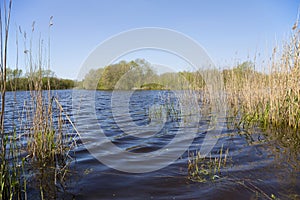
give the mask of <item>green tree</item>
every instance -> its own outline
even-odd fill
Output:
[[[94,69],[90,70],[88,74],[86,74],[84,80],[82,82],[83,89],[96,89],[98,84],[96,83],[98,83],[103,72],[103,68],[100,68],[96,70]]]

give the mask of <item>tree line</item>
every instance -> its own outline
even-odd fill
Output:
[[[143,59],[139,59],[132,61],[121,61],[116,64],[109,65],[103,68],[93,69],[88,72],[79,86],[83,89],[113,90],[115,89],[124,90],[130,90],[135,89],[148,90],[179,89],[203,89],[205,86],[205,82],[203,78],[204,71],[197,71],[189,72],[185,71],[181,72],[168,72],[160,74],[154,70],[150,63],[149,63]],[[225,69],[221,71],[217,71],[216,73],[221,73],[222,75],[225,87],[234,84],[239,88],[243,88],[243,79],[247,76],[265,76],[261,73],[255,71],[253,62],[246,61],[230,69]]]
[[[87,73],[82,82],[81,87],[84,89],[112,90],[116,89],[121,90],[130,90],[134,89],[149,90],[172,89],[186,89],[189,87],[197,88],[201,88],[204,86],[204,82],[201,77],[199,72],[168,72],[161,74],[155,71],[151,64],[143,59],[135,59],[137,60],[126,62],[128,61],[121,61],[116,64],[109,65],[103,68],[95,69],[90,70],[88,74]]]
[[[30,90],[33,84],[39,79],[38,81],[40,81],[42,85],[42,89],[46,90],[50,88],[51,89],[55,90],[64,89],[70,89],[76,86],[76,82],[72,80],[68,79],[57,78],[54,72],[50,70],[40,70],[36,72],[28,72],[24,74],[22,70],[20,69],[13,69],[7,68],[6,73],[7,78],[6,81],[6,90],[9,91],[26,90]]]
[[[203,72],[197,71],[189,72],[185,71],[181,72],[168,72],[160,74],[154,70],[150,63],[143,59],[137,59],[133,61],[121,61],[118,63],[109,65],[103,68],[93,69],[88,72],[82,81],[76,81],[68,79],[57,78],[54,72],[50,70],[40,70],[31,73],[29,72],[23,73],[22,69],[7,69],[7,76],[6,87],[7,91],[30,90],[37,78],[39,78],[42,85],[42,89],[46,90],[50,88],[53,90],[70,89],[74,88],[83,89],[112,90],[116,89],[121,90],[130,90],[134,89],[139,90],[164,90],[169,89],[173,90],[188,89],[203,89],[205,86],[205,82],[202,77]],[[254,66],[252,62],[246,61],[231,69],[225,69],[221,71],[224,81],[224,87],[234,84],[238,88],[243,88],[243,79],[250,75],[259,76],[266,76],[263,74],[255,71]]]

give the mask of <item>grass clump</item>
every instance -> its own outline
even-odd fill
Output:
[[[188,179],[189,179],[195,182],[202,182],[212,181],[221,178],[221,169],[226,167],[228,156],[229,149],[227,149],[224,153],[223,149],[223,145],[221,149],[220,148],[219,156],[214,158],[210,157],[205,157],[200,154],[200,151],[196,151],[195,153],[191,153],[189,156],[188,163]]]
[[[68,172],[68,167],[72,159],[69,153],[73,145],[75,145],[73,138],[69,136],[65,133],[67,127],[65,121],[71,123],[73,130],[76,129],[70,119],[64,111],[63,108],[56,97],[51,92],[51,87],[49,77],[44,77],[43,73],[45,70],[50,68],[50,54],[45,59],[43,51],[45,51],[42,40],[39,39],[37,57],[32,48],[32,39],[30,39],[30,49],[26,54],[28,62],[30,96],[27,103],[28,107],[26,116],[29,123],[27,126],[30,128],[26,135],[26,139],[27,143],[26,147],[27,157],[27,164],[31,166],[31,171],[35,176],[33,179],[34,185],[40,192],[41,199],[55,199],[59,190],[65,190],[64,181]],[[48,78],[47,90],[43,90],[43,83],[45,78]],[[51,16],[50,21],[49,30],[52,25],[51,21],[52,17]],[[50,48],[50,40],[49,38],[48,51]],[[24,39],[26,43],[26,36],[24,33]]]
[[[156,120],[161,121],[165,121],[178,122],[181,114],[181,110],[179,108],[179,101],[174,94],[168,91],[163,91],[159,93],[158,97],[154,103],[156,103],[148,109],[148,117],[149,121],[154,121]]]
[[[25,165],[25,158],[20,158],[20,148],[16,142],[17,137],[14,133],[10,138],[7,136],[1,141],[2,145],[6,148],[6,151],[0,153],[0,162],[1,160],[0,167],[0,199],[27,199],[27,184],[26,179],[24,179],[23,175],[25,171],[24,169]]]
[[[40,113],[35,110],[35,116],[34,114],[35,122],[41,122],[39,123],[35,123],[30,132],[27,139],[28,144],[26,149],[28,154],[27,157],[27,162],[31,167],[32,173],[36,175],[33,179],[36,185],[34,186],[40,190],[41,199],[57,198],[56,197],[59,187],[64,190],[64,182],[66,175],[68,172],[69,158],[70,158],[69,154],[68,154],[71,148],[69,144],[70,141],[67,136],[65,136],[63,132],[62,126],[61,112],[58,118],[58,128],[53,123],[53,119],[52,115],[53,110],[52,105],[53,102],[50,102],[49,109],[45,112]],[[40,105],[45,109],[46,105]],[[38,105],[37,107],[34,109],[38,109]]]

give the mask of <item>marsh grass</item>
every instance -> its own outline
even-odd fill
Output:
[[[295,173],[299,173],[300,127],[300,67],[299,63],[300,59],[300,45],[299,36],[300,32],[297,21],[294,26],[290,36],[288,40],[284,42],[282,46],[278,46],[274,48],[269,62],[260,67],[263,72],[259,72],[255,70],[255,61],[251,67],[241,67],[241,65],[231,70],[223,71],[225,83],[225,89],[227,96],[228,108],[228,125],[234,125],[229,128],[236,128],[242,132],[246,132],[250,136],[258,133],[264,137],[261,143],[269,143],[268,147],[274,153],[274,166],[284,166]],[[244,180],[236,183],[238,183],[249,190],[266,199],[279,199],[273,194],[269,195],[249,181]],[[292,177],[281,177],[281,180],[285,178],[290,180],[297,179],[297,175],[293,173]],[[289,199],[297,199],[297,197],[286,197]],[[249,61],[245,64],[252,64]]]
[[[296,142],[298,144],[300,140],[300,74],[300,48],[298,20],[293,28],[292,33],[288,41],[284,43],[282,47],[274,47],[270,62],[260,68],[266,73],[257,72],[254,67],[242,68],[238,67],[225,73],[225,87],[227,95],[230,116],[236,127],[248,130],[259,127],[268,134],[270,139],[283,140],[289,143]]]
[[[70,155],[71,148],[77,144],[72,136],[67,136],[66,131],[67,122],[72,125],[74,131],[78,131],[71,120],[64,111],[57,98],[51,95],[51,86],[48,77],[43,77],[43,70],[50,68],[50,35],[48,42],[48,58],[46,55],[47,49],[40,37],[37,43],[37,50],[33,48],[33,36],[29,41],[29,47],[27,50],[27,44],[28,40],[26,32],[22,32],[20,27],[20,34],[23,34],[24,42],[25,64],[28,68],[29,92],[30,96],[29,99],[24,98],[24,107],[22,111],[13,110],[20,114],[20,125],[13,124],[13,129],[12,134],[7,132],[4,126],[6,81],[6,63],[7,51],[8,29],[12,1],[9,1],[9,5],[7,9],[4,2],[5,17],[0,19],[1,22],[5,21],[4,28],[4,33],[1,29],[1,94],[1,127],[0,182],[0,200],[5,199],[27,199],[27,191],[29,187],[34,190],[40,192],[40,199],[56,199],[59,191],[65,191],[65,186],[64,182],[69,170],[69,165],[72,159]],[[48,78],[47,91],[43,91],[43,79]],[[49,29],[53,25],[51,16],[50,20]],[[35,28],[33,22],[32,29],[32,36]],[[10,88],[15,88],[12,80]],[[17,50],[19,49],[17,36]],[[17,56],[17,66],[18,68],[18,54]],[[14,100],[16,102],[16,95]]]
[[[40,195],[41,199],[47,199],[56,198],[59,190],[65,190],[64,181],[69,170],[69,164],[72,159],[69,153],[72,147],[76,145],[74,140],[65,133],[66,129],[65,120],[72,125],[73,129],[77,131],[77,130],[69,117],[64,111],[58,99],[51,94],[51,86],[48,77],[48,87],[47,91],[43,91],[43,70],[49,68],[50,59],[45,56],[46,49],[43,44],[43,40],[39,39],[37,55],[34,55],[34,51],[32,47],[32,39],[31,37],[29,50],[26,54],[27,58],[30,84],[30,98],[28,104],[29,106],[27,112],[27,121],[31,122],[29,131],[26,135],[26,139],[27,143],[26,148],[28,164],[32,166],[32,171],[36,176],[33,178],[37,188],[40,190]],[[52,17],[51,16],[49,30],[52,25]],[[24,34],[24,44],[26,41],[26,34]],[[48,52],[50,48],[50,42],[48,45]],[[34,32],[34,23],[32,29]]]
[[[228,163],[228,159],[229,149],[228,149],[224,151],[222,146],[217,157],[212,157],[210,154],[210,157],[203,157],[200,153],[200,151],[196,151],[195,153],[190,153],[188,161],[188,179],[189,179],[195,182],[202,182],[213,181],[221,178],[222,174],[221,173],[221,169],[224,169]]]
[[[52,116],[52,108],[46,109],[46,113],[39,113],[39,119],[42,124],[35,124],[40,127],[33,127],[30,132],[27,139],[26,139],[28,143],[26,147],[28,155],[27,158],[28,164],[32,165],[31,172],[36,176],[32,179],[35,183],[35,187],[39,189],[40,193],[41,199],[45,199],[56,198],[57,193],[59,188],[63,190],[65,189],[64,182],[69,169],[69,165],[71,160],[72,160],[69,154],[71,148],[68,137],[63,132],[62,125],[62,114],[60,113],[58,117],[58,126],[54,126]],[[49,106],[52,107],[53,100],[51,103]],[[43,105],[44,109],[47,106]]]
[[[12,1],[8,1],[8,7],[6,0],[0,6],[0,33],[1,37],[0,42],[1,49],[0,62],[1,104],[0,119],[1,146],[0,159],[0,199],[18,199],[27,198],[26,193],[26,181],[22,180],[22,175],[24,171],[24,160],[19,161],[20,150],[19,152],[19,147],[16,142],[16,134],[15,129],[11,135],[6,134],[4,124],[5,118],[6,88],[6,78],[7,62],[9,29],[11,11],[12,5]]]
[[[0,158],[1,162],[0,167],[0,199],[27,199],[26,186],[26,180],[23,178],[25,162],[25,158],[20,159],[20,148],[16,142],[17,138],[14,131],[14,134],[10,137],[6,136],[2,142],[6,148],[6,153],[1,152],[1,156]]]
[[[160,121],[167,121],[178,122],[180,119],[181,113],[179,108],[178,97],[168,91],[161,91],[163,92],[159,92],[157,101],[154,105],[149,108],[148,113],[147,111],[149,121],[157,120]]]

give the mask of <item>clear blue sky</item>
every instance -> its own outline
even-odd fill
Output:
[[[84,60],[95,47],[111,36],[130,29],[145,27],[159,27],[172,29],[188,35],[204,47],[212,59],[221,67],[231,65],[236,60],[246,60],[248,55],[253,58],[255,52],[264,54],[278,39],[279,41],[287,37],[297,17],[298,7],[300,2],[295,0],[205,0],[158,0],[88,0],[84,1],[74,0],[32,0],[20,1],[14,0],[13,5],[10,42],[10,65],[14,65],[15,43],[15,33],[19,24],[25,31],[30,32],[32,22],[36,21],[36,31],[47,39],[48,35],[48,19],[52,15],[54,24],[51,30],[51,69],[60,77],[75,79]],[[153,57],[153,61],[162,63],[161,56],[156,61]],[[23,60],[19,60],[22,66]]]

